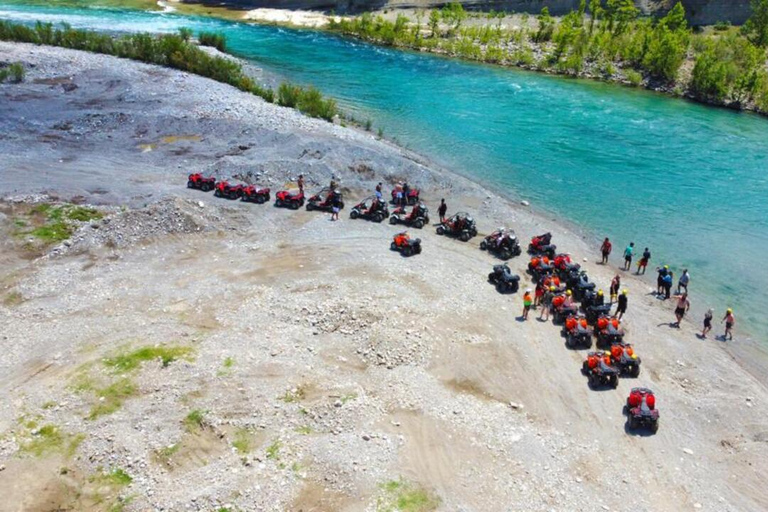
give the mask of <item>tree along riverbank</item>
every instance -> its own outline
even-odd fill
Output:
[[[451,4],[439,10],[413,12],[412,16],[401,13],[364,14],[353,18],[330,17],[326,28],[331,31],[381,45],[405,48],[505,66],[634,86],[688,98],[706,104],[757,112],[768,116],[768,67],[765,62],[768,43],[768,0],[753,0],[753,17],[740,29],[723,24],[694,32],[686,22],[684,9],[679,2],[665,17],[657,19],[641,18],[631,0],[610,1],[604,6],[597,0],[583,0],[580,8],[561,18],[552,17],[546,8],[536,18],[500,13],[473,13],[465,11],[460,4]]]

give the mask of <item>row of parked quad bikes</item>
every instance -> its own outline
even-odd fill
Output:
[[[563,326],[562,333],[569,349],[585,348],[590,350],[582,366],[582,373],[587,376],[590,388],[608,387],[617,388],[620,376],[639,377],[641,360],[630,343],[624,341],[625,334],[619,320],[610,316],[611,304],[605,304],[603,295],[590,280],[586,272],[565,253],[558,253],[549,232],[532,238],[528,248],[531,259],[527,268],[534,282],[553,292],[551,306],[553,323]],[[396,205],[391,215],[387,203],[371,196],[352,207],[349,217],[381,222],[388,217],[390,224],[402,224],[419,229],[429,224],[429,210],[420,200],[419,189],[408,190],[402,202],[412,207],[409,213],[405,204]],[[215,196],[262,204],[270,200],[270,189],[221,181],[198,174],[190,174],[187,187],[207,191],[214,190]],[[647,428],[656,433],[659,423],[659,413],[655,406],[655,396],[649,388],[637,387],[632,389],[625,406],[629,429]],[[299,191],[279,191],[276,195],[275,206],[297,209],[306,204],[306,210],[330,211],[334,203],[344,208],[342,198],[329,188],[325,188],[307,198]],[[495,253],[500,258],[505,260],[522,253],[519,242],[513,231],[501,228],[482,239],[480,249]],[[477,235],[477,228],[471,216],[461,212],[437,225],[437,234],[452,236],[466,242]],[[513,274],[507,264],[495,265],[488,278],[500,293],[513,293],[519,290],[520,276]],[[421,253],[421,239],[410,237],[406,231],[395,235],[390,248],[408,256]],[[392,190],[392,203],[396,202],[397,191]],[[597,351],[591,351],[593,337]]]

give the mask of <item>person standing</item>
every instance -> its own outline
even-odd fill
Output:
[[[721,321],[721,323],[725,322],[725,332],[722,339],[726,340],[728,339],[732,340],[732,329],[735,324],[735,318],[733,314],[733,310],[730,308],[728,308],[724,317]]]
[[[618,319],[621,320],[623,316],[626,312],[628,304],[628,290],[624,289],[621,294],[618,298],[618,303],[616,312],[614,316]]]
[[[673,283],[673,272],[668,270],[666,274],[663,279],[664,299],[670,299],[671,295],[671,290]]]
[[[300,174],[297,180],[297,184],[299,189],[300,194],[303,194],[304,192],[304,178],[303,174]]]
[[[666,264],[662,267],[657,267],[657,274],[658,272],[657,281],[657,295],[660,296],[664,293],[664,281],[669,271],[669,268]]]
[[[624,270],[630,270],[634,251],[634,242],[631,242],[627,247],[624,252]]]
[[[604,265],[608,263],[608,258],[612,250],[612,245],[608,237],[606,237],[603,242],[601,246],[602,261],[600,262]]]
[[[679,279],[677,289],[677,293],[681,295],[681,289],[684,289],[686,295],[688,292],[688,287],[690,276],[687,269],[683,269],[682,274]]]
[[[706,339],[708,332],[712,329],[713,309],[709,308],[704,317],[702,334],[701,335],[702,338]]]
[[[447,210],[447,206],[445,202],[445,199],[441,199],[441,202],[438,208],[438,213],[441,224],[445,221],[445,217]]]
[[[648,247],[646,247],[643,253],[641,258],[638,262],[638,265],[636,275],[644,275],[646,271],[647,266],[651,258],[651,254]],[[642,268],[642,273],[641,271]]]
[[[690,303],[687,298],[687,294],[682,294],[678,300],[677,305],[675,310],[675,314],[677,321],[674,325],[675,327],[680,328],[680,323],[683,318],[688,311],[690,307]]]
[[[522,317],[523,321],[528,319],[528,315],[533,303],[533,299],[531,295],[532,290],[529,287],[525,292],[523,299],[524,307]]]
[[[619,274],[616,274],[614,278],[612,279],[610,287],[610,291],[611,303],[615,302],[617,298],[621,284],[621,279]]]
[[[382,187],[382,183],[380,182],[376,185],[375,192],[375,196],[378,201],[383,201]]]
[[[539,317],[539,320],[546,321],[549,319],[551,308],[552,310],[552,300],[555,296],[556,288],[553,284],[545,293],[542,299],[542,310]],[[546,313],[546,319],[544,317]]]
[[[335,221],[339,220],[339,214],[341,207],[340,191],[335,190],[331,193],[333,194],[332,199],[332,210],[331,221]]]
[[[543,296],[545,292],[545,288],[543,284],[543,281],[539,281],[536,285],[535,292],[534,291],[535,297],[534,304],[533,308],[536,309],[541,303]]]

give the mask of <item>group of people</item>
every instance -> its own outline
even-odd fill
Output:
[[[690,282],[690,275],[688,269],[683,269],[677,283],[677,302],[675,310],[676,321],[673,326],[679,328],[682,320],[690,309],[690,302],[688,298],[688,286]],[[674,274],[667,264],[656,268],[657,274],[657,286],[656,293],[659,298],[666,300],[671,298],[674,279]],[[736,320],[730,307],[720,323],[725,323],[724,339],[732,339],[732,330]],[[651,251],[646,246],[637,264],[637,270],[635,275],[644,275],[651,258]],[[635,243],[631,241],[624,251],[623,256],[624,262],[622,270],[627,271],[631,270],[632,261],[635,254]],[[602,243],[600,250],[602,258],[601,263],[605,265],[612,251],[612,242],[606,237]],[[704,326],[700,337],[705,338],[712,326],[713,311],[710,307],[704,318]],[[611,301],[615,300],[620,284],[620,277],[617,273],[611,284]],[[622,294],[618,298],[619,310],[626,311],[626,295]],[[624,304],[622,308],[622,296],[624,296]]]
[[[338,188],[338,184],[334,175],[331,180],[329,185],[331,205],[331,221],[335,221],[339,220],[339,213],[341,209],[341,194]],[[303,174],[300,173],[296,181],[298,189],[303,196],[304,193],[304,187],[305,183]]]

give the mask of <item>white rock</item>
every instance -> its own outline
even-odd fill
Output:
[[[529,201],[525,200],[521,201],[521,203],[523,206],[528,206],[530,205]]]

